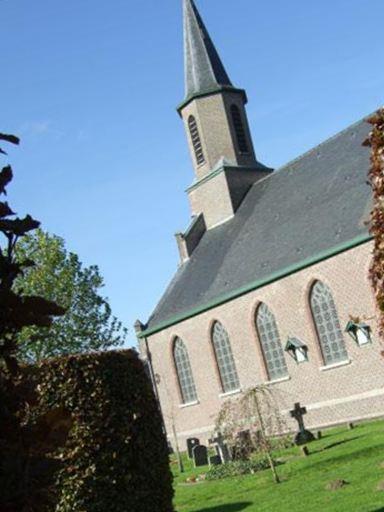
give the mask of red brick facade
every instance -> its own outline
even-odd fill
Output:
[[[196,436],[205,441],[212,432],[216,416],[222,404],[228,397],[223,395],[211,340],[211,329],[214,321],[219,320],[228,331],[242,391],[267,380],[267,373],[255,324],[255,311],[260,303],[264,302],[274,312],[283,348],[289,336],[297,337],[308,346],[309,362],[298,364],[285,352],[290,377],[272,383],[281,401],[281,408],[290,423],[287,411],[298,401],[308,408],[307,425],[312,428],[376,417],[384,414],[384,361],[380,354],[382,348],[376,331],[375,306],[368,276],[369,263],[372,246],[370,242],[326,260],[220,306],[177,324],[149,337],[148,344],[152,357],[154,372],[157,376],[159,398],[170,438],[173,421],[183,446],[186,438]],[[312,316],[309,301],[310,288],[316,280],[322,281],[331,288],[343,332],[351,316],[363,318],[372,328],[372,343],[361,347],[345,332],[344,335],[349,361],[340,365],[325,367]],[[198,403],[183,406],[173,358],[172,348],[175,337],[180,337],[187,347],[198,397]]]

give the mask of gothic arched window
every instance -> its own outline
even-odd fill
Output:
[[[203,164],[205,161],[202,145],[197,124],[195,117],[191,115],[188,119],[188,123],[190,134],[191,140],[195,155],[196,161],[198,165]]]
[[[233,356],[228,333],[220,322],[215,322],[212,331],[212,340],[217,364],[220,376],[223,391],[225,393],[239,389],[240,385],[234,359]]]
[[[262,303],[257,309],[256,318],[256,325],[267,371],[270,380],[276,380],[288,376],[288,371],[284,354],[275,318],[272,312],[266,304]]]
[[[234,128],[236,135],[239,151],[242,153],[249,153],[249,149],[247,141],[246,133],[243,122],[240,110],[237,105],[231,105],[231,114]]]
[[[325,365],[333,364],[347,360],[348,356],[334,300],[330,288],[322,282],[317,281],[312,288],[311,292],[310,301],[311,309],[318,337],[322,352]]]
[[[180,338],[176,338],[174,342],[173,353],[176,370],[182,399],[184,404],[195,402],[197,399],[197,394],[188,353],[187,349],[184,343]]]

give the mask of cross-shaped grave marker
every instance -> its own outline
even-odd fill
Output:
[[[219,455],[223,464],[227,463],[231,460],[231,456],[230,451],[226,443],[225,444],[225,439],[221,433],[220,432],[215,435],[215,437],[209,440],[209,444],[215,446],[216,448],[217,455]]]
[[[305,444],[314,440],[315,438],[313,434],[305,428],[304,419],[304,415],[308,413],[306,407],[301,407],[300,403],[296,403],[293,410],[290,411],[291,417],[295,419],[298,423],[299,428],[299,432],[295,436],[294,440],[295,444],[300,445]]]

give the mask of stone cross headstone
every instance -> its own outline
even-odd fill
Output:
[[[193,449],[193,459],[195,468],[197,467],[204,466],[208,465],[208,450],[206,446],[202,445],[195,445]]]
[[[189,460],[193,458],[193,449],[194,447],[199,445],[200,443],[199,439],[197,438],[190,438],[188,439],[187,440],[187,448]]]
[[[219,455],[223,464],[227,463],[231,461],[231,456],[230,451],[226,443],[224,438],[221,433],[218,433],[215,437],[209,440],[209,444],[214,445],[216,449],[217,455]]]
[[[314,435],[310,431],[306,430],[304,422],[304,415],[307,414],[307,410],[305,407],[301,407],[300,403],[296,403],[293,410],[290,413],[291,417],[295,419],[298,423],[299,428],[299,432],[295,435],[294,440],[295,445],[302,445],[312,441],[315,439]]]

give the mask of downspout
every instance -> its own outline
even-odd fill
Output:
[[[148,342],[148,338],[141,335],[145,329],[145,327],[138,319],[133,326],[135,330],[139,346],[141,359],[145,362],[149,371],[149,375],[152,385],[152,386],[159,409],[161,415],[164,433],[166,433],[165,423],[161,407],[160,398],[152,361],[152,356],[150,351]],[[142,350],[144,347],[144,351]]]

